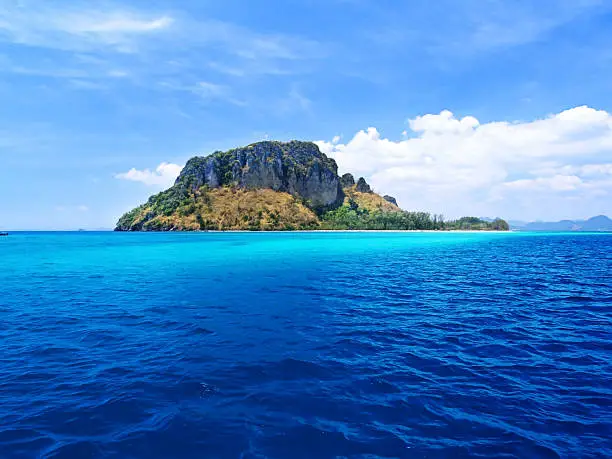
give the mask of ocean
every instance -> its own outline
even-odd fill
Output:
[[[503,458],[612,458],[612,234],[456,233],[76,233],[13,233],[0,240],[0,458]]]

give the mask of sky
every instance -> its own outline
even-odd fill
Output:
[[[585,218],[612,213],[612,0],[441,0],[435,1],[401,0],[133,0],[129,1],[33,0],[0,0],[0,229],[83,229],[112,228],[119,216],[171,184],[188,158],[264,140],[311,140],[338,162],[339,171],[365,177],[377,192],[395,196],[403,209],[442,213],[448,218],[470,215],[529,221]]]

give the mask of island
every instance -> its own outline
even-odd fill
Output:
[[[223,152],[217,151],[205,157],[195,157],[189,160],[172,187],[149,198],[147,202],[124,214],[117,223],[115,231],[168,231],[247,230],[257,231],[324,230],[486,230],[509,231],[509,225],[502,219],[487,221],[474,217],[468,217],[447,221],[440,215],[402,210],[393,196],[376,194],[362,176],[357,180],[349,173],[339,176],[336,161],[321,152],[315,143],[303,141],[264,141]]]

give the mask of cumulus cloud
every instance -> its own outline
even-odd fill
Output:
[[[441,212],[453,217],[468,214],[487,216],[501,215],[510,218],[554,218],[587,216],[591,213],[612,213],[612,115],[606,111],[580,106],[540,119],[529,121],[481,123],[472,116],[458,117],[446,109],[438,114],[428,114],[408,120],[408,129],[403,132],[403,140],[385,139],[374,126],[358,132],[346,143],[321,141],[317,142],[322,151],[336,159],[342,172],[349,171],[368,177],[374,187],[382,192],[395,194],[403,207]]]
[[[133,168],[124,173],[115,174],[115,177],[119,179],[134,181],[143,183],[150,186],[161,187],[168,187],[172,185],[184,166],[163,162],[154,170],[147,169],[141,170]]]

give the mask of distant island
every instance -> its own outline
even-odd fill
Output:
[[[422,212],[410,212],[402,210],[394,197],[375,193],[363,177],[356,180],[350,173],[339,176],[336,162],[321,152],[315,143],[300,141],[280,142],[264,141],[224,152],[218,151],[206,157],[195,157],[189,160],[171,188],[149,198],[147,202],[123,215],[117,223],[115,231],[292,230],[489,230],[509,231],[509,224],[501,219],[487,221],[474,217],[466,217],[456,220],[446,221],[443,216]]]
[[[612,220],[605,215],[600,215],[584,220],[564,220],[556,222],[547,222],[539,221],[526,223],[518,221],[510,222],[511,228],[520,231],[539,231],[566,232],[570,231],[575,232],[612,232]]]

